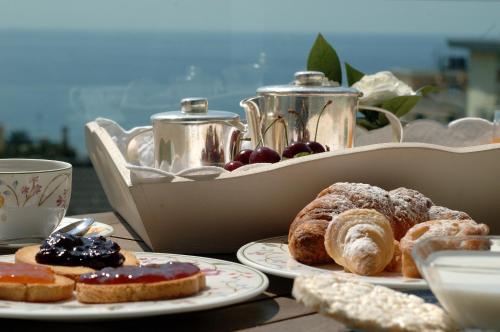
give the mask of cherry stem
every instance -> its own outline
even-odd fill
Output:
[[[280,121],[284,128],[285,139],[286,141],[286,145],[289,145],[288,137],[287,128],[285,121],[284,122],[283,118],[280,118],[281,121]]]
[[[288,113],[294,114],[300,122],[302,127],[303,137],[306,129],[306,128],[305,124],[302,118],[299,113],[295,110],[294,109],[290,109],[289,108]],[[288,145],[288,142],[287,143]]]
[[[320,119],[323,113],[328,105],[332,104],[332,100],[328,100],[326,104],[323,107],[318,116],[317,122],[316,125],[315,132],[314,141],[317,141],[317,135],[319,124]]]
[[[256,144],[256,149],[260,147],[260,146],[264,146],[264,137],[265,131],[264,133],[261,137],[257,145]]]
[[[264,138],[269,129],[278,121],[281,120],[281,116],[279,116],[271,122],[264,130],[262,134],[262,138],[258,145],[255,147],[257,148],[261,146],[264,146]]]

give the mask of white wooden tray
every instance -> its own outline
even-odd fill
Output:
[[[185,253],[234,253],[241,245],[258,239],[286,234],[290,223],[300,209],[313,199],[320,190],[337,181],[363,182],[382,187],[389,190],[401,186],[416,189],[428,196],[437,204],[465,211],[479,221],[489,224],[493,233],[500,234],[500,206],[498,202],[500,195],[500,144],[490,144],[471,147],[453,148],[421,143],[399,143],[377,144],[341,151],[324,153],[285,161],[238,173],[225,173],[214,179],[193,180],[177,177],[132,184],[130,171],[120,150],[107,131],[94,122],[86,124],[86,141],[89,155],[100,179],[111,205],[145,241],[154,251]]]

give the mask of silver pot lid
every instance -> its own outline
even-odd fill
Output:
[[[291,84],[285,85],[279,85],[262,87],[257,89],[257,93],[261,95],[290,95],[294,94],[305,95],[318,95],[328,94],[349,95],[362,96],[361,92],[353,88],[348,88],[339,86],[338,83],[329,81],[322,72],[314,71],[300,71],[295,73],[295,80]]]
[[[218,121],[226,121],[239,120],[239,115],[235,113],[223,111],[212,110],[208,110],[208,100],[205,98],[185,98],[181,100],[181,111],[173,111],[158,113],[151,116],[151,121],[162,120],[162,121],[175,122]]]

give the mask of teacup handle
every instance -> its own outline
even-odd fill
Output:
[[[392,128],[393,140],[393,141],[398,142],[402,142],[403,140],[403,127],[399,119],[392,113],[384,109],[377,107],[373,106],[369,106],[361,105],[357,108],[361,109],[378,112],[384,114],[387,118]]]
[[[138,149],[139,147],[136,138],[145,133],[148,132],[152,131],[152,127],[150,126],[146,126],[142,127],[138,127],[134,129],[132,133],[130,133],[128,139],[126,143],[126,148],[125,155],[127,162],[132,163],[134,164],[139,162],[139,153]]]

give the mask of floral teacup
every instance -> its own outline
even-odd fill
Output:
[[[59,224],[66,212],[71,193],[72,171],[72,165],[66,162],[37,159],[0,159],[0,240],[25,237],[47,237]]]

